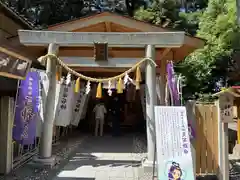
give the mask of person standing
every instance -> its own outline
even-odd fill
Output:
[[[118,97],[116,97],[118,96],[114,97],[113,102],[114,103],[112,109],[113,107],[112,114],[113,112],[112,127],[112,132],[113,136],[120,136],[121,133],[120,130],[121,112],[121,105]]]
[[[105,115],[107,112],[105,107],[103,103],[101,102],[100,102],[94,107],[93,111],[95,114],[95,136],[98,136],[98,131],[100,128],[100,136],[103,136],[103,130]]]

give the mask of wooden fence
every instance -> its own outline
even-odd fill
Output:
[[[217,108],[215,105],[203,104],[196,104],[195,106],[196,134],[196,138],[194,144],[196,151],[196,173],[199,174],[217,174],[218,166],[218,121]]]
[[[213,104],[197,104],[193,102],[191,103],[187,103],[188,120],[192,125],[195,130],[195,138],[191,140],[193,148],[194,148],[193,153],[193,157],[195,164],[194,163],[196,174],[198,175],[213,174],[217,174],[218,172],[218,118],[217,107]]]

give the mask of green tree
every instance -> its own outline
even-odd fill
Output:
[[[236,22],[236,4],[235,0],[209,0],[208,6],[202,15],[200,19],[199,25],[199,29],[197,33],[198,37],[206,39],[206,44],[204,48],[197,50],[188,57],[181,63],[177,66],[177,70],[183,74],[186,78],[186,86],[184,89],[185,95],[189,97],[193,95],[200,97],[204,94],[212,93],[214,90],[216,84],[219,80],[223,80],[226,84],[230,77],[228,71],[230,67],[232,60],[233,50],[239,47],[239,28]]]
[[[165,28],[169,28],[179,30],[183,30],[189,33],[190,34],[195,35],[198,28],[199,18],[203,11],[199,10],[193,12],[191,11],[186,13],[181,11],[183,4],[180,4],[179,1],[173,0],[162,0],[164,1],[154,0],[150,7],[146,9],[142,7],[138,10],[135,13],[135,17],[136,19],[146,21],[151,23]]]
[[[129,16],[133,16],[135,10],[142,6],[147,6],[146,0],[2,0],[10,7],[16,10],[20,14],[26,17],[29,21],[33,22],[36,26],[39,25],[39,28],[50,25],[85,16],[93,14],[97,12],[108,11],[115,12],[123,14],[128,14]]]

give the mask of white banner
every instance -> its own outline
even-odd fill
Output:
[[[194,180],[192,155],[188,130],[188,125],[186,111],[186,107],[160,106],[155,106],[155,117],[156,137],[157,153],[158,175],[158,180],[167,179],[177,179]]]
[[[42,125],[44,121],[44,116],[43,116],[45,112],[45,106],[47,94],[49,86],[49,80],[46,73],[43,71],[38,71],[40,78],[40,88],[39,105],[39,119],[37,121],[36,135],[37,137],[41,137]]]
[[[87,99],[88,96],[85,91],[85,88],[82,88],[79,93],[74,93],[75,98],[76,100],[73,106],[73,113],[71,123],[71,125],[78,126],[79,123],[82,118],[82,114],[84,113],[84,109]]]
[[[86,116],[87,111],[88,107],[89,97],[90,97],[88,93],[86,96],[86,97],[85,101],[84,101],[82,109],[84,109],[82,111],[80,120],[84,119]]]
[[[75,100],[74,99],[74,83],[72,82],[68,85],[64,83],[59,84],[58,82],[57,86],[57,90],[59,93],[56,92],[56,104],[55,125],[57,126],[61,126],[65,127],[69,125],[72,118],[72,111]]]

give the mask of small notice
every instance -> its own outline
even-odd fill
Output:
[[[233,105],[234,107],[233,99],[232,95],[228,94],[224,94],[219,97],[219,102],[221,121],[225,123],[234,122],[233,109],[234,111]]]
[[[169,180],[194,180],[193,167],[193,163],[191,151],[187,117],[185,107],[155,106],[156,130],[156,142],[157,148],[158,180],[168,179]]]
[[[19,79],[21,80],[25,79],[30,69],[31,65],[31,61],[27,59],[9,51],[1,47],[0,48],[0,76],[3,76],[11,78]]]

